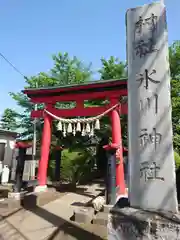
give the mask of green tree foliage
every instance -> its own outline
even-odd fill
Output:
[[[119,79],[122,78],[127,77],[127,68],[126,64],[120,61],[119,59],[112,56],[107,60],[103,58],[101,59],[102,67],[99,71],[100,75],[102,80]]]
[[[18,121],[20,125],[21,129],[21,138],[31,140],[33,137],[33,119],[30,118],[30,114],[33,109],[34,109],[34,105],[30,102],[27,96],[21,92],[14,93],[12,92],[11,91],[10,95],[16,102],[18,106],[22,108],[23,112],[22,113],[18,115]],[[31,88],[44,87],[53,86],[55,80],[51,79],[47,74],[43,73],[40,73],[36,76],[35,76],[28,78],[25,79],[25,88]],[[37,135],[38,139],[40,138],[42,130],[42,121],[39,121],[37,125]],[[40,103],[40,105],[38,105],[38,109],[40,109],[43,107]]]
[[[175,158],[176,169],[179,169],[180,165],[180,155],[176,152],[174,152],[174,160]]]
[[[101,59],[102,67],[99,72],[102,80],[117,79],[122,79],[127,78],[127,67],[126,63],[124,63],[117,58],[116,58],[112,56],[107,60],[106,60],[103,58]],[[127,117],[128,116],[125,115],[121,116],[122,133],[123,143],[126,147],[127,145]],[[106,118],[103,123],[104,123],[107,129],[109,129],[109,133],[110,135],[111,125],[109,125],[109,120],[110,119]],[[120,99],[122,103],[126,103],[127,101],[127,97],[123,97]]]
[[[173,79],[180,79],[180,41],[175,41],[169,48],[169,59],[170,63],[171,77]]]
[[[54,66],[51,70],[51,77],[52,77],[57,80],[56,86],[58,84],[63,86],[65,85],[74,84],[78,84],[86,82],[90,80],[91,80],[91,73],[92,75],[91,67],[91,63],[89,66],[85,66],[77,57],[70,58],[68,54],[69,53],[63,53],[65,54],[60,53],[57,55],[53,55],[52,57],[54,62]]]
[[[172,109],[172,121],[173,125],[174,141],[174,147],[176,151],[180,153],[180,41],[175,41],[169,48],[169,59],[170,63],[171,79],[171,87]],[[109,60],[101,59],[102,64],[102,68],[99,72],[102,80],[115,79],[120,79],[126,77],[127,77],[127,65],[119,60],[111,56]],[[122,124],[122,133],[124,145],[127,145],[127,116],[122,116],[121,120]],[[123,103],[127,101],[127,98],[126,97],[122,99]]]
[[[68,150],[64,150],[62,154],[62,162],[61,176],[62,180],[75,184],[79,183],[84,180],[90,180],[87,178],[91,178],[93,173],[93,161],[91,161],[91,154],[85,150],[82,150],[82,148],[78,150],[76,148],[76,150],[72,152]]]
[[[14,131],[17,130],[18,126],[17,121],[18,114],[16,113],[17,112],[9,108],[6,108],[3,113],[2,117],[1,118],[1,127],[2,129]]]
[[[174,143],[174,147],[176,151],[180,153],[180,41],[176,41],[170,46],[169,51],[170,68],[171,72],[171,89],[172,109],[172,121],[173,127]]]

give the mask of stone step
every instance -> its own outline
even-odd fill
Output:
[[[59,227],[59,230],[57,230],[55,235],[54,236],[50,236],[49,239],[54,240],[76,240],[80,239],[87,240],[107,240],[107,226],[103,226],[91,224],[86,224],[78,223],[80,224],[74,223],[66,223],[64,229],[68,229],[68,231],[64,232],[63,227]]]
[[[55,200],[59,198],[60,197],[60,193],[55,190],[54,188],[50,189],[48,187],[48,190],[44,192],[34,193],[29,193],[25,195],[23,200],[22,201],[22,205],[26,208],[31,208],[36,206],[40,206],[39,207],[49,203],[50,202]]]
[[[2,199],[0,202],[0,214],[3,215],[1,214],[5,212],[10,213],[8,212],[13,212],[13,210],[20,209],[22,206],[26,208],[31,208],[37,206],[42,206],[46,204],[59,198],[60,194],[59,192],[56,192],[54,188],[53,189],[49,189],[45,192],[37,193],[32,192],[30,193],[25,193],[25,196],[24,193],[21,200],[19,196],[18,199],[15,195],[20,194],[18,193],[9,193],[9,198]]]
[[[21,208],[21,203],[20,199],[18,202],[18,200],[10,199],[5,199],[2,201],[0,201],[0,215],[2,211],[10,212],[14,210],[14,209]]]
[[[100,212],[96,214],[93,219],[93,224],[107,226],[108,222],[108,213],[102,212]]]
[[[17,230],[10,224],[5,220],[4,220],[0,222],[0,239],[7,240],[25,240],[25,239],[18,230]]]

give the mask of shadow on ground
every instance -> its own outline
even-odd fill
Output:
[[[72,206],[85,207],[92,207],[92,203],[94,199],[100,196],[105,196],[105,190],[101,190],[101,192],[97,195],[95,196],[91,195],[87,196],[93,198],[91,199],[87,202],[85,203],[79,202],[75,202],[71,204]],[[84,194],[78,193],[82,195]]]
[[[11,233],[8,237],[10,239],[12,235],[14,238],[14,234],[16,234],[16,239],[19,239],[20,238],[24,240],[29,240],[20,232],[22,231],[20,231],[6,220],[9,216],[10,217],[15,214],[22,210],[22,207],[19,208],[13,211],[8,214],[5,214],[5,216],[0,215],[0,226],[1,228],[0,239],[4,240],[3,239],[7,239],[7,237],[5,238],[4,237],[3,233],[1,232],[5,231],[5,233],[9,233],[7,232],[11,231]],[[2,228],[1,224],[2,226],[3,224],[3,230]],[[12,232],[13,229],[13,234]]]
[[[102,179],[96,179],[92,181],[90,182],[92,183],[88,183],[88,187],[85,187],[81,186],[77,186],[70,184],[63,184],[59,182],[60,183],[53,183],[48,185],[49,188],[55,188],[57,192],[64,193],[75,193],[87,197],[91,198],[91,200],[85,203],[79,202],[75,202],[72,204],[70,205],[75,206],[84,207],[88,207],[92,206],[92,202],[94,199],[95,198],[99,196],[105,196],[105,189],[103,189],[105,185],[104,180]],[[99,186],[95,190],[99,192],[100,193],[95,196],[91,191],[88,191],[88,188],[89,187],[93,185],[93,184],[97,184]]]
[[[57,227],[57,229],[46,239],[49,240],[61,239],[63,240],[63,235],[64,237],[64,239],[72,239],[85,240],[83,239],[89,240],[93,239],[94,240],[102,240],[102,238],[82,228],[76,224],[69,222],[71,221],[66,221],[66,220],[42,208],[38,206],[31,208],[32,207],[23,206],[24,205],[22,201],[22,205],[25,210],[27,210],[40,217],[47,221],[53,225]],[[36,196],[34,196],[34,201],[36,201]],[[69,237],[74,237],[72,238],[67,238]]]
[[[86,239],[87,240],[93,239],[96,240],[101,240],[105,237],[101,238],[98,234],[100,232],[97,225],[97,230],[96,227],[91,225],[92,226],[84,225],[79,225],[73,222],[73,217],[69,221],[54,214],[43,208],[37,204],[37,196],[34,194],[31,198],[31,204],[25,204],[25,202],[21,201],[21,207],[13,211],[12,211],[5,215],[0,217],[0,222],[5,221],[11,216],[15,214],[23,209],[29,211],[50,223],[57,228],[46,240],[59,240],[59,239],[63,240],[67,239],[68,240],[73,240],[77,239],[82,240]],[[92,205],[91,203],[95,197],[90,191],[89,193],[87,188],[95,183],[98,184],[96,191],[101,192],[97,195],[104,195],[104,190],[100,188],[105,186],[102,180],[96,181],[92,181],[92,183],[88,183],[88,187],[84,187],[79,186],[75,187],[70,184],[63,184],[55,185],[51,184],[50,186],[55,188],[59,192],[63,194],[70,193],[76,193],[81,195],[86,196],[92,199],[86,203],[75,202],[71,205],[78,206],[87,207]],[[27,238],[22,235],[20,231],[13,226],[11,228],[16,230],[21,236],[24,240]],[[95,233],[92,232],[97,232],[97,236]]]

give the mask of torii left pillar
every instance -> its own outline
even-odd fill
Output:
[[[39,162],[38,175],[38,184],[39,184],[35,189],[36,192],[39,192],[46,191],[47,187],[47,171],[48,167],[49,155],[51,139],[51,127],[52,119],[49,115],[45,113],[44,118],[44,125],[42,138],[41,151],[41,157]]]

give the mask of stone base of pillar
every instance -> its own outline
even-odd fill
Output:
[[[175,240],[180,239],[180,215],[178,214],[151,212],[146,211],[129,207],[121,208],[113,208],[110,212],[108,218],[108,240],[133,240],[137,239],[142,240],[151,240],[158,239]]]
[[[44,186],[38,185],[40,186],[36,186],[34,190],[35,193],[43,192],[47,191],[47,185],[42,185]]]

